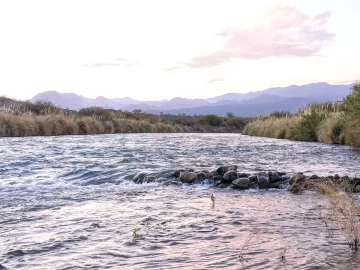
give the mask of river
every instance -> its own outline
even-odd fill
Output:
[[[349,250],[345,236],[337,229],[328,230],[318,214],[319,196],[311,191],[301,195],[294,195],[285,190],[245,190],[217,189],[207,184],[168,186],[158,183],[138,185],[129,181],[136,173],[145,171],[159,173],[181,168],[192,168],[196,170],[213,169],[225,164],[237,164],[240,172],[256,172],[266,170],[276,170],[291,173],[300,172],[324,176],[335,173],[352,177],[360,174],[360,153],[346,146],[330,145],[245,136],[237,134],[116,134],[112,135],[7,138],[0,138],[0,268],[11,269],[246,269],[360,269],[360,255]],[[121,179],[126,179],[118,185],[113,184]]]

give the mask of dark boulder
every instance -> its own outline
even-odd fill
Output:
[[[247,178],[252,174],[242,172],[241,173],[237,173],[239,179],[240,178]]]
[[[237,180],[237,172],[234,170],[231,170],[227,171],[224,175],[222,179],[223,181],[221,182],[231,182],[235,180],[236,178]]]
[[[245,189],[249,188],[249,186],[250,182],[248,178],[239,178],[235,180],[232,183],[233,187],[236,188],[241,189]]]
[[[258,181],[258,176],[256,175],[250,175],[248,178],[251,184],[252,183],[257,183]]]
[[[275,171],[273,171],[269,177],[270,177],[270,183],[276,183],[282,181],[282,176],[281,176]]]
[[[228,188],[230,185],[230,183],[220,183],[218,186],[218,188]]]
[[[193,172],[185,172],[180,175],[180,181],[183,183],[190,183],[194,182],[197,178],[197,175]]]
[[[258,175],[258,182],[259,188],[264,189],[264,188],[268,188],[270,180],[268,174],[265,172],[263,172]]]
[[[282,183],[278,181],[278,182],[271,183],[269,184],[269,188],[280,188],[282,185]]]
[[[204,181],[202,180],[208,179],[208,175],[206,173],[202,172],[196,172],[197,178],[199,181]]]
[[[219,175],[215,175],[212,179],[215,181],[217,181],[222,180],[223,176]]]
[[[229,166],[222,166],[220,167],[216,170],[218,174],[224,175],[226,172],[232,170],[237,171],[238,167],[239,166],[233,165]]]

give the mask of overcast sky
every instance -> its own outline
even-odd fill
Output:
[[[205,98],[228,93],[242,93],[279,86],[298,85],[323,81],[333,84],[350,83],[360,79],[360,36],[358,32],[358,13],[360,9],[360,0],[289,0],[283,1],[261,0],[215,0],[137,0],[99,1],[85,0],[33,1],[0,0],[0,95],[21,99],[28,99],[43,91],[54,90],[64,93],[72,92],[91,98],[102,96],[111,98],[128,97],[143,100],[169,99],[178,96],[188,98]]]

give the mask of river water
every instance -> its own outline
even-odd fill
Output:
[[[319,196],[312,192],[294,196],[285,190],[246,190],[216,189],[207,184],[174,186],[166,186],[160,183],[138,185],[128,181],[139,171],[162,173],[177,168],[214,169],[225,164],[237,164],[241,172],[255,172],[265,170],[285,171],[290,173],[299,172],[324,176],[336,173],[353,177],[360,173],[360,153],[348,147],[315,143],[295,142],[230,134],[121,134],[113,135],[12,138],[0,138],[0,268],[13,269],[247,269],[360,269],[360,255],[350,250],[345,235],[336,228],[327,229],[318,212]],[[123,179],[119,186],[113,183]],[[211,193],[216,200],[211,201]]]

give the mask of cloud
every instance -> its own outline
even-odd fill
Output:
[[[313,18],[313,21],[319,25],[325,25],[328,21],[331,16],[331,12],[324,12],[326,13],[322,13],[317,15]]]
[[[82,67],[89,68],[93,68],[110,67],[130,67],[134,66],[139,65],[139,63],[125,59],[126,58],[116,58],[112,61],[107,62],[89,63],[81,65]]]
[[[332,13],[328,12],[316,15],[312,18],[295,8],[278,4],[275,7],[265,10],[264,15],[266,22],[259,24],[252,28],[228,28],[217,34],[219,37],[223,38],[224,42],[223,48],[210,54],[195,57],[182,65],[186,67],[196,68],[211,67],[237,59],[260,59],[270,57],[288,57],[292,56],[301,57],[306,57],[318,55],[320,50],[332,42],[335,36],[324,28]]]
[[[178,69],[182,68],[184,66],[181,64],[168,68],[164,69],[165,72],[170,72],[175,70]]]
[[[210,80],[206,82],[206,84],[210,84],[222,81],[225,81],[225,78],[221,77],[223,78],[215,78]]]

